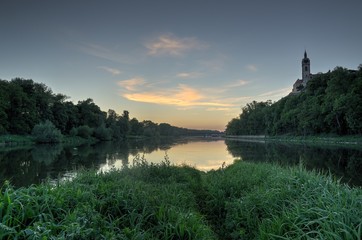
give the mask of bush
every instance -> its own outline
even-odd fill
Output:
[[[93,129],[86,125],[82,125],[84,126],[79,126],[77,129],[77,135],[83,138],[87,139],[91,137],[93,133]]]
[[[53,123],[48,120],[43,123],[42,123],[35,125],[32,131],[32,135],[35,137],[35,141],[39,143],[54,143],[61,142],[62,140],[62,135],[60,131],[55,127]]]
[[[78,135],[78,131],[76,127],[75,129],[74,127],[70,130],[70,134],[69,132],[70,136],[74,137]]]
[[[110,141],[112,137],[111,130],[112,129],[106,128],[106,127],[102,125],[103,126],[98,127],[94,132],[94,136],[98,139],[102,141]]]

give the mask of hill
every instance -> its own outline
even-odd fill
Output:
[[[353,135],[362,134],[362,65],[360,65],[358,70],[349,70],[341,67],[337,67],[332,71],[325,73],[316,74],[308,83],[305,89],[297,94],[290,94],[276,102],[272,103],[271,101],[261,102],[254,101],[246,105],[242,110],[240,116],[231,120],[227,125],[226,130],[226,134],[231,135],[257,135],[261,134],[272,135],[318,135],[322,134],[339,135]]]

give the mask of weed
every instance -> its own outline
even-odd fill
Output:
[[[205,173],[188,166],[173,166],[166,155],[165,161],[159,164],[148,163],[143,156],[137,156],[130,167],[105,173],[90,171],[81,172],[73,179],[56,186],[49,184],[34,185],[26,188],[14,189],[7,181],[0,190],[0,239],[316,239],[360,239],[362,230],[362,189],[352,188],[335,181],[331,177],[315,172],[308,172],[301,166],[288,169],[269,164],[258,164],[239,161],[229,166],[223,166],[218,170]]]

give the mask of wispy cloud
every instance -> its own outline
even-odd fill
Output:
[[[253,64],[250,64],[245,67],[250,71],[254,72],[258,71],[258,70],[257,66]]]
[[[271,91],[266,92],[259,95],[257,96],[260,97],[266,97],[271,98],[275,99],[273,98],[283,97],[287,95],[291,92],[291,87],[285,87],[287,88],[283,88]]]
[[[133,101],[166,105],[172,105],[180,107],[204,106],[225,107],[231,106],[231,104],[218,101],[214,101],[206,97],[199,91],[195,89],[183,84],[179,84],[176,88],[158,90],[154,91],[152,90],[146,91],[142,91],[127,93],[123,93],[122,96],[129,100]]]
[[[130,78],[132,79],[123,80],[118,82],[118,85],[125,89],[129,91],[137,91],[139,86],[145,85],[146,83],[146,81],[141,77]]]
[[[207,71],[211,71],[218,72],[224,69],[225,63],[227,61],[228,57],[224,55],[219,55],[215,57],[210,59],[199,60],[198,63],[201,66],[207,70]]]
[[[249,84],[250,82],[246,80],[241,80],[243,79],[239,80],[226,86],[228,88],[233,88],[243,86]]]
[[[207,108],[206,111],[227,111],[234,110],[234,108],[222,107],[213,107],[211,108]]]
[[[176,75],[178,78],[189,79],[201,77],[203,74],[199,72],[183,72],[179,73]]]
[[[203,43],[195,38],[178,38],[174,36],[171,34],[166,34],[158,37],[156,40],[146,43],[145,46],[148,50],[148,54],[151,55],[155,56],[160,55],[165,55],[178,56],[183,55],[186,51],[194,49],[201,49],[206,47],[207,45]]]
[[[119,63],[131,63],[130,57],[128,56],[123,55],[117,52],[116,50],[105,47],[101,45],[90,43],[84,43],[84,42],[80,44],[79,49],[81,51],[85,53],[86,54],[96,57]]]
[[[118,75],[122,73],[121,71],[117,69],[104,66],[100,66],[97,68],[102,69],[112,74],[113,75]]]

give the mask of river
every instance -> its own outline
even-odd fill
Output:
[[[81,169],[94,169],[98,171],[107,171],[113,168],[131,167],[135,158],[143,158],[149,162],[158,163],[167,159],[176,164],[185,164],[193,166],[202,171],[208,171],[219,168],[224,165],[232,164],[237,159],[244,161],[277,163],[284,166],[300,165],[308,169],[314,169],[318,171],[329,172],[336,178],[353,186],[362,186],[362,149],[357,146],[319,146],[273,143],[249,142],[231,140],[195,138],[197,139],[183,139],[133,140],[118,142],[103,142],[91,145],[87,144],[79,146],[60,145],[39,145],[32,147],[0,147],[0,185],[7,179],[16,187],[21,187],[39,183],[49,180],[56,181],[71,177]]]

